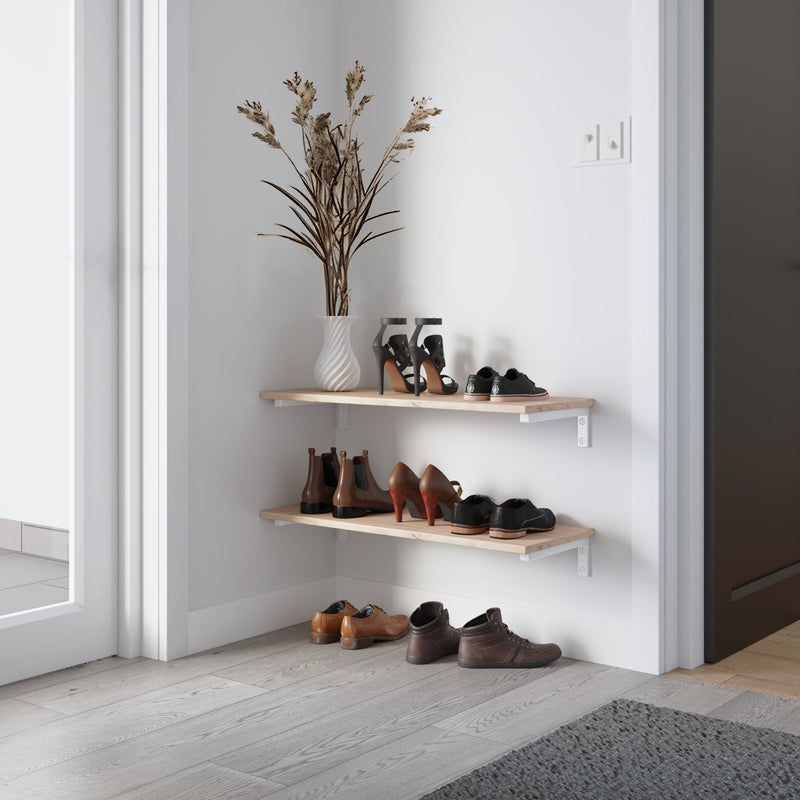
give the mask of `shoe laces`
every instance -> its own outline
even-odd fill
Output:
[[[507,624],[503,623],[503,627],[506,634],[508,638],[516,644],[521,646],[528,647],[532,645],[530,641],[520,636],[509,629]]]

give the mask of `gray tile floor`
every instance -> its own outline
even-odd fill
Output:
[[[69,568],[67,563],[23,554],[8,550],[0,549],[0,616],[7,614],[68,601]]]
[[[169,663],[111,658],[0,688],[0,797],[20,800],[272,800],[340,798],[344,800],[411,800],[619,696],[800,734],[800,702],[668,676],[658,677],[564,658],[539,670],[465,670],[450,657],[423,667],[405,663],[405,641],[381,644],[359,651],[309,644],[307,623]]]

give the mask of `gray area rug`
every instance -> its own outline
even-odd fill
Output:
[[[425,796],[423,800],[503,800],[510,797],[531,800],[692,800],[699,798],[722,798],[729,800],[760,798],[800,799],[800,738],[793,735],[625,700],[617,700]]]

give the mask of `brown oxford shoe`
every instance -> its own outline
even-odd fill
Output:
[[[557,644],[538,644],[530,642],[510,631],[502,621],[500,608],[489,608],[487,612],[466,623],[462,628],[458,656],[458,666],[470,668],[527,668],[542,667],[553,662],[561,656],[561,651]]]
[[[406,656],[406,662],[419,665],[433,662],[444,656],[456,653],[459,648],[459,631],[450,624],[448,612],[440,602],[431,601],[421,604],[410,616],[410,634]]]
[[[373,604],[365,606],[356,613],[343,619],[341,626],[341,647],[348,649],[360,649],[371,646],[375,641],[392,641],[400,638],[407,633],[409,625],[409,618],[401,614],[391,616],[386,614],[381,608]]]
[[[323,611],[315,612],[311,625],[310,642],[317,644],[327,644],[339,641],[341,633],[342,620],[358,610],[346,600],[341,600],[335,602]]]

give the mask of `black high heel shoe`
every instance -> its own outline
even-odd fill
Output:
[[[409,345],[413,372],[415,395],[419,394],[424,383],[420,376],[422,366],[424,365],[427,377],[427,388],[429,392],[436,394],[454,394],[458,388],[458,384],[449,376],[442,374],[442,370],[446,365],[444,354],[442,337],[438,334],[430,335],[424,338],[424,347],[419,346],[418,339],[421,328],[425,325],[439,325],[443,322],[441,318],[415,318],[416,326]]]
[[[413,366],[407,338],[405,334],[397,334],[390,336],[387,343],[383,344],[383,335],[387,325],[402,325],[407,323],[407,318],[381,318],[381,327],[373,342],[373,351],[375,355],[378,369],[378,391],[381,396],[384,392],[384,370],[388,373],[391,387],[395,392],[410,393],[416,389],[411,375],[403,375],[404,371]],[[418,391],[425,391],[426,385],[424,380]]]

